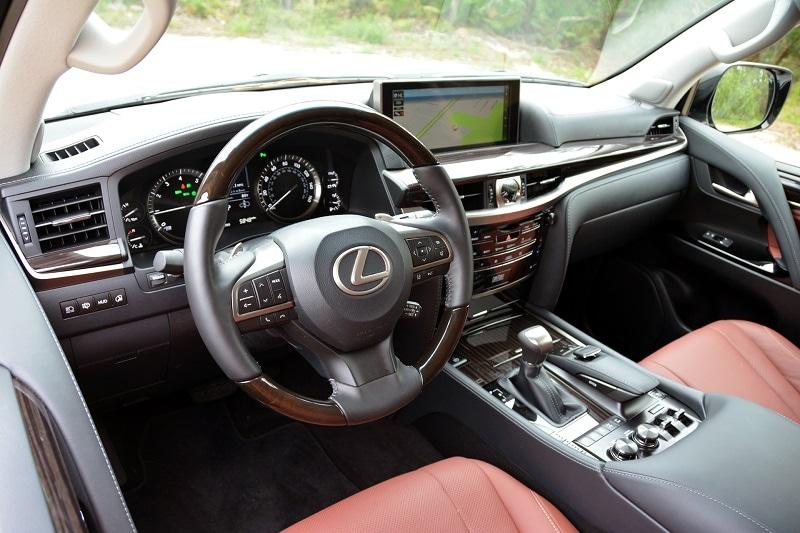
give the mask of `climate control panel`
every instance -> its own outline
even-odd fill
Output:
[[[554,214],[549,210],[540,213],[529,219],[508,224],[477,226],[471,228],[472,251],[474,264],[473,293],[477,297],[496,292],[530,277],[535,273],[543,248],[548,226],[552,225]]]

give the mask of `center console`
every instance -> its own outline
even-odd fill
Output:
[[[504,302],[495,298],[496,305],[478,313],[467,327],[451,364],[511,410],[515,411],[557,441],[577,452],[604,461],[628,461],[661,453],[689,435],[701,424],[700,417],[687,406],[658,388],[658,382],[643,373],[637,376],[638,367],[626,365],[596,346],[588,345],[543,318],[537,317],[515,302]],[[526,377],[519,376],[528,364],[529,351],[540,351],[542,366],[538,380],[545,378],[546,382],[542,384],[542,398],[533,398],[523,391]],[[581,413],[564,421],[554,412],[553,401],[565,412],[570,408]]]

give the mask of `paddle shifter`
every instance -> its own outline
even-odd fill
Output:
[[[572,394],[558,385],[543,369],[543,365],[553,345],[552,338],[543,326],[535,326],[519,332],[518,339],[523,349],[519,369],[497,382],[524,405],[533,411],[543,414],[556,426],[562,426],[587,410]]]

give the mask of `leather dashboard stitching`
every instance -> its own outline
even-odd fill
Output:
[[[643,480],[647,482],[664,484],[702,497],[712,501],[746,519],[768,533],[775,533],[771,529],[736,508],[729,505],[722,501],[697,490],[678,483],[651,476],[610,469],[607,468],[603,471],[613,474]]]
[[[44,311],[38,298],[32,288],[16,257],[12,255],[12,261],[23,278],[25,285],[30,293],[36,307],[38,309],[60,355],[81,403],[96,440],[100,452],[106,465],[129,524],[133,533],[137,531],[108,458],[97,431],[80,388],[53,329]]]

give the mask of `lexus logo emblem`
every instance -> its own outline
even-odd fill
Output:
[[[339,255],[336,259],[333,266],[333,278],[338,288],[347,294],[357,296],[367,295],[380,289],[388,282],[391,271],[391,264],[386,252],[374,246],[358,246],[349,249]],[[373,269],[377,267],[377,272],[365,274],[368,262]],[[355,256],[351,269],[346,267],[351,261],[345,262],[351,255]]]

